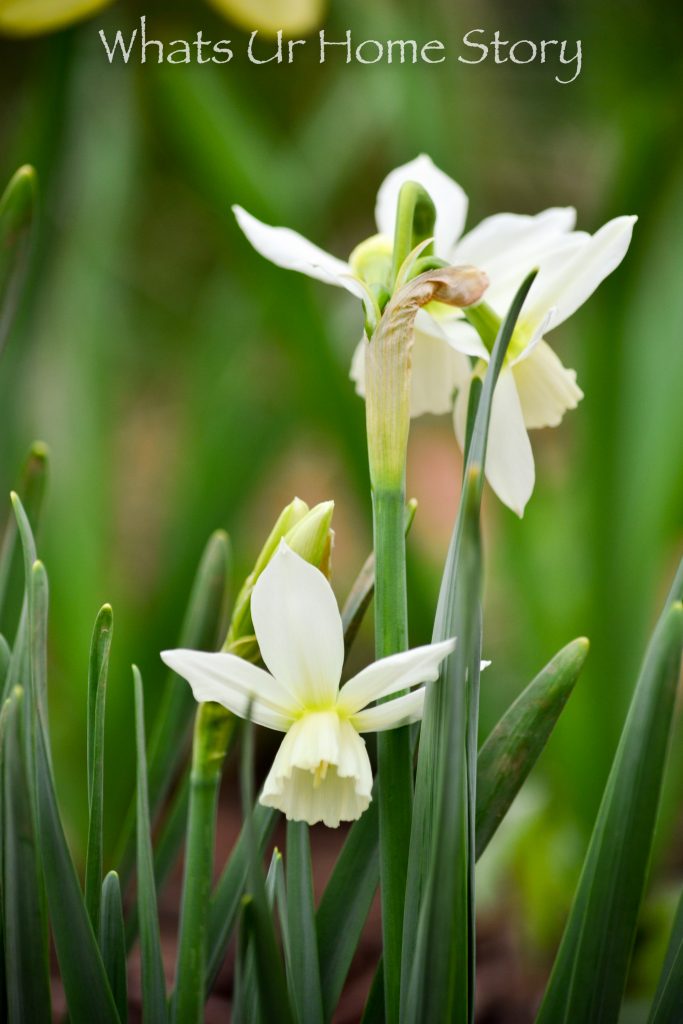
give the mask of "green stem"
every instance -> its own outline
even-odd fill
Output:
[[[211,891],[218,797],[222,769],[235,718],[217,704],[205,703],[199,706],[195,721],[185,866],[181,907],[175,990],[171,1019],[178,1024],[201,1024],[204,1018],[206,949],[207,945],[207,910]]]
[[[399,193],[391,275],[391,285],[395,284],[400,269],[404,261],[417,245],[433,235],[436,218],[436,211],[432,199],[422,186],[415,182],[405,182]],[[431,255],[429,248],[423,254],[424,256]]]
[[[403,917],[412,808],[413,783],[410,730],[406,727],[378,734],[380,868],[386,1021],[398,1021],[400,1001],[400,972]],[[373,522],[376,565],[375,618],[376,656],[380,658],[406,649],[408,640],[405,549],[405,502],[403,485],[392,490],[374,490],[373,495]]]
[[[477,304],[464,308],[463,312],[466,318],[477,331],[489,352],[492,352],[501,324],[500,318],[488,304],[482,301]]]

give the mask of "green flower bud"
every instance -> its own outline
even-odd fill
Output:
[[[329,575],[329,567],[333,537],[331,522],[334,510],[334,501],[321,502],[308,512],[285,536],[285,541],[294,552]]]
[[[251,616],[251,596],[257,580],[277,550],[280,542],[283,538],[293,551],[328,575],[333,535],[331,524],[334,507],[334,502],[323,502],[310,509],[306,503],[297,497],[281,513],[259,555],[252,571],[246,579],[236,600],[230,625],[223,649],[250,661],[257,661],[259,657]]]

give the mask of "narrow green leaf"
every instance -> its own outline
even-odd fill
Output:
[[[28,267],[36,205],[37,187],[35,169],[25,165],[16,172],[0,199],[0,349],[1,353],[12,326],[19,303]]]
[[[374,554],[370,554],[361,569],[348,595],[342,610],[342,619],[345,642],[345,650],[347,655],[356,637],[366,613],[372,601],[374,590],[375,562]]]
[[[256,974],[254,943],[250,940],[249,925],[242,920],[239,927],[234,988],[234,1012],[235,1024],[253,1024],[264,1021],[259,999]],[[284,894],[284,876],[281,853],[276,848],[273,852],[265,884],[265,890],[269,908],[273,910],[280,891]],[[286,896],[285,898],[285,915],[280,907],[279,913],[284,947],[288,948],[286,913]],[[252,896],[244,896],[242,903],[243,907],[252,900]]]
[[[261,1024],[261,1018],[257,1001],[253,952],[252,929],[245,909],[253,902],[253,897],[245,894],[240,901],[240,909],[237,933],[233,989],[231,1024]]]
[[[221,644],[230,562],[230,543],[226,532],[218,530],[210,537],[202,556],[193,583],[186,613],[179,635],[178,647],[200,650],[217,650]],[[155,818],[165,799],[180,765],[187,753],[196,704],[189,687],[180,684],[175,673],[169,672],[163,695],[151,731],[149,745],[149,799],[152,818]],[[133,834],[136,817],[135,802],[129,809],[115,857],[123,879],[127,878],[133,857]]]
[[[55,945],[71,1024],[119,1024],[119,1019],[90,920],[83,899],[78,878],[70,854],[59,815],[46,740],[42,726],[37,729],[36,755],[39,834],[43,869]]]
[[[269,874],[266,879],[266,890],[271,908],[276,906],[280,925],[280,932],[287,974],[288,978],[292,973],[292,954],[289,927],[288,901],[282,855],[276,847],[273,852]],[[268,884],[272,885],[272,891]]]
[[[380,959],[372,981],[371,986],[361,1020],[361,1024],[384,1024],[385,1018],[384,988],[383,975],[383,961]]]
[[[158,893],[165,883],[177,860],[182,843],[186,833],[189,802],[190,782],[190,769],[183,775],[175,792],[169,809],[159,829],[154,848],[155,868],[155,883]]]
[[[89,820],[85,878],[85,901],[95,931],[99,926],[100,898],[102,893],[104,770],[104,736],[107,678],[113,626],[113,614],[110,605],[104,605],[97,616],[92,637],[89,662],[87,724],[87,764],[89,811]]]
[[[20,1024],[26,1021],[49,1024],[51,1019],[50,981],[47,925],[31,801],[29,797],[29,771],[26,763],[30,748],[25,735],[26,719],[23,709],[25,694],[16,687],[3,710],[3,837],[3,930],[5,946],[8,1022]]]
[[[206,907],[211,891],[214,855],[217,807],[222,770],[230,738],[235,728],[236,718],[219,705],[209,702],[200,705],[196,711],[187,834],[176,969],[176,983],[172,1001],[172,1020],[178,1024],[201,1024],[203,1019],[207,916]]]
[[[256,899],[247,895],[244,900],[243,913],[246,923],[247,931],[253,945],[255,970],[259,1005],[262,1009],[264,1020],[291,1023],[294,1019],[291,1012],[285,979],[272,925],[272,917],[259,910]]]
[[[660,619],[650,642],[610,773],[572,907],[538,1019],[540,1024],[569,1024],[579,1020],[588,1024],[610,1024],[618,1019],[650,857],[663,776],[668,751],[683,640],[683,608],[679,594],[672,592],[669,604]]]
[[[11,657],[11,651],[5,637],[0,634],[0,695],[4,692],[5,683],[7,678]]]
[[[378,821],[378,806],[374,798],[368,809],[352,827],[336,863],[320,902],[316,917],[321,982],[325,1019],[330,1021],[339,999],[379,882]]]
[[[18,563],[17,548],[17,528],[15,515],[11,515],[7,522],[0,546],[0,621],[4,630],[13,629],[12,616],[19,607],[23,596],[25,576]],[[42,442],[35,442],[32,446],[23,467],[17,489],[34,533],[37,531],[46,488],[48,464],[48,449]]]
[[[242,752],[240,776],[248,866],[247,884],[252,898],[244,903],[243,914],[253,945],[259,1005],[266,1020],[276,1020],[285,1024],[293,1024],[294,1019],[276,935],[272,910],[268,903],[253,821],[253,724],[247,719],[242,730]]]
[[[578,638],[562,649],[533,680],[506,712],[482,746],[478,756],[476,815],[476,857],[481,856],[543,749],[571,693],[588,654],[589,644],[585,638]]]
[[[465,469],[462,496],[442,582],[433,635],[435,641],[458,637],[456,649],[443,665],[438,681],[428,686],[418,760],[405,910],[401,980],[401,1020],[406,1024],[439,1019],[471,1020],[473,1012],[473,925],[474,815],[473,800],[471,717],[478,702],[477,685],[481,643],[480,616],[482,565],[479,521],[489,421],[494,390],[517,319],[534,277],[533,272],[522,284],[499,331],[488,368],[475,417]]]
[[[118,875],[113,871],[109,871],[102,884],[101,909],[99,924],[99,941],[103,963],[120,1019],[123,1024],[127,1021],[127,987],[125,934],[121,893]]]
[[[206,980],[207,992],[211,987],[224,960],[237,917],[249,870],[248,844],[246,834],[243,828],[213,892],[208,911]],[[253,826],[258,857],[263,858],[278,819],[277,811],[258,804],[253,811]]]
[[[286,869],[289,942],[291,953],[291,973],[289,977],[289,985],[297,1011],[297,1018],[300,1024],[322,1024],[324,1019],[316,929],[309,829],[305,822],[289,821],[287,825]]]
[[[678,1024],[683,1018],[683,894],[679,900],[662,969],[648,1019],[647,1024]]]
[[[94,1020],[114,1024],[118,1020],[95,938],[81,895],[79,883],[69,852],[59,814],[52,775],[47,727],[46,688],[47,606],[47,577],[41,562],[30,563],[35,554],[35,544],[28,519],[19,499],[14,496],[15,512],[24,550],[28,595],[24,615],[23,639],[29,670],[27,675],[30,685],[27,697],[32,696],[33,706],[24,712],[25,748],[32,762],[28,772],[29,780],[35,775],[35,791],[29,785],[28,804],[35,804],[42,874],[35,884],[41,898],[44,878],[55,945],[70,1017],[74,1024]]]
[[[153,860],[150,819],[148,798],[144,716],[144,702],[142,680],[138,669],[134,665],[135,719],[137,761],[137,894],[141,947],[143,1005],[144,1018],[148,1024],[166,1024],[167,1018],[165,982],[161,949]]]
[[[273,909],[275,906],[278,888],[278,872],[283,870],[282,867],[283,860],[281,852],[275,847],[272,854],[265,882],[265,889],[269,907]]]
[[[186,834],[189,803],[190,768],[184,774],[172,798],[170,807],[160,826],[154,845],[154,872],[156,891],[160,893],[178,858],[182,844]],[[129,909],[126,919],[126,949],[130,950],[137,936],[139,920],[136,905]]]

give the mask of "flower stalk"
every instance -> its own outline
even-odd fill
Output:
[[[206,908],[210,897],[214,855],[217,806],[222,770],[230,740],[235,729],[235,718],[216,703],[204,703],[199,706],[195,720],[190,788],[190,797],[176,976],[176,985],[171,1019],[178,1024],[184,1022],[200,1024],[204,1017],[204,986],[207,928]]]
[[[487,285],[486,275],[472,267],[450,267],[433,269],[400,286],[388,304],[371,341],[365,341],[366,416],[373,511],[373,530],[376,565],[375,618],[375,652],[378,659],[405,650],[408,644],[405,544],[405,474],[410,417],[410,372],[415,319],[420,309],[433,300],[459,307],[479,301]],[[412,809],[413,770],[409,728],[402,728],[378,737],[380,868],[384,953],[385,1003],[388,1021],[398,1020],[400,999],[400,972],[404,905]]]

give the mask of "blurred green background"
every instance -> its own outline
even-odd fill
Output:
[[[108,66],[97,32],[134,25],[140,8],[121,1],[89,22],[43,38],[0,41],[0,176],[5,182],[20,163],[35,163],[41,180],[41,223],[29,293],[0,368],[0,486],[9,492],[31,440],[40,437],[50,446],[53,466],[40,546],[51,578],[51,712],[59,789],[75,848],[83,848],[85,819],[85,689],[90,631],[100,603],[114,604],[115,628],[108,724],[107,819],[112,846],[130,794],[133,770],[131,661],[139,663],[146,681],[150,719],[164,679],[157,651],[174,643],[196,563],[211,529],[226,526],[234,543],[236,583],[246,573],[277,511],[296,493],[310,502],[331,497],[337,501],[335,581],[342,598],[371,545],[363,405],[348,380],[349,359],[361,331],[361,311],[351,297],[270,265],[252,251],[230,216],[235,201],[269,222],[290,225],[342,257],[372,231],[375,190],[388,170],[424,151],[464,186],[471,199],[469,226],[497,211],[535,212],[549,205],[576,205],[580,227],[592,231],[617,213],[639,214],[629,257],[589,304],[551,336],[564,364],[576,367],[586,398],[558,429],[534,435],[538,485],[522,522],[487,496],[487,653],[494,663],[482,681],[482,734],[558,646],[583,633],[593,642],[588,667],[531,783],[544,811],[519,832],[515,882],[536,938],[555,938],[570,895],[562,880],[573,878],[611,760],[645,640],[682,548],[683,533],[683,136],[681,129],[683,12],[665,0],[612,7],[588,3],[437,3],[333,1],[324,21],[330,36],[443,39],[457,52],[464,31],[481,27],[506,39],[582,39],[585,65],[576,83],[558,86],[548,65],[345,66],[339,58],[319,66],[315,43],[294,65]],[[413,425],[408,492],[421,502],[410,543],[411,643],[428,641],[441,567],[459,493],[460,463],[449,420],[426,417]],[[148,29],[158,38],[228,38],[243,52],[247,37],[206,5],[149,2]],[[683,851],[668,840],[683,825],[680,728],[668,790],[659,879],[675,880]]]

